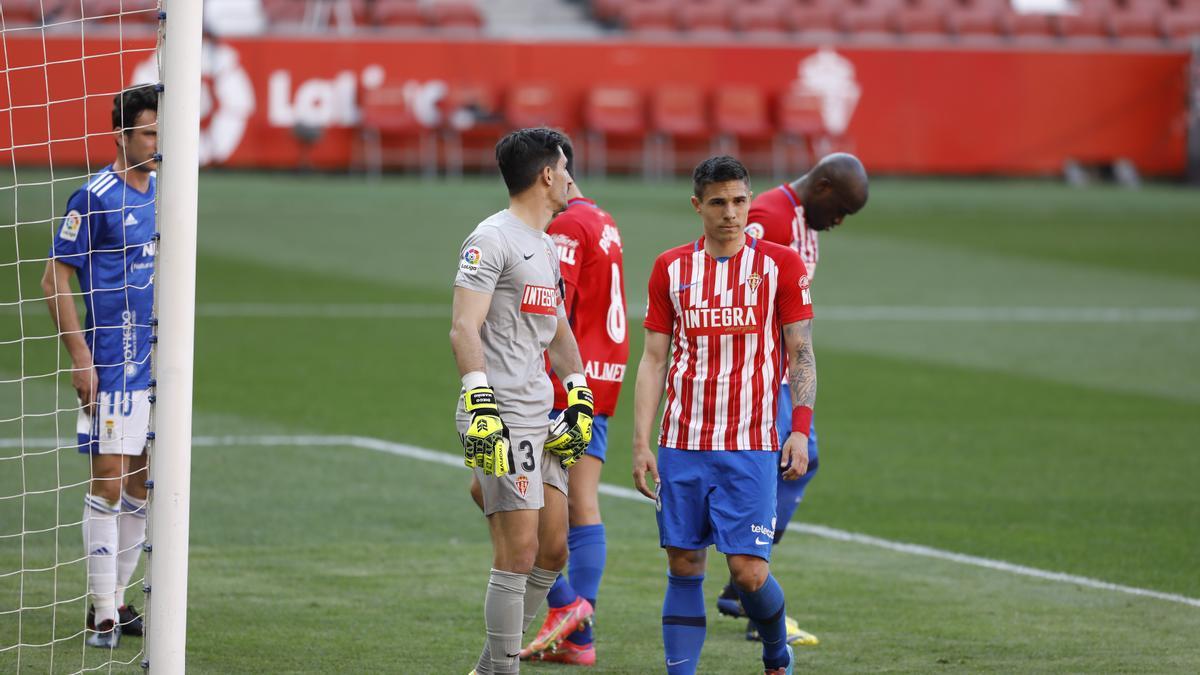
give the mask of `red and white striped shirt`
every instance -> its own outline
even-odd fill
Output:
[[[670,448],[694,450],[777,450],[779,445],[774,425],[781,357],[783,350],[782,325],[813,317],[807,271],[797,252],[791,248],[747,237],[745,246],[723,262],[705,253],[703,239],[667,251],[658,257],[650,277],[646,329],[672,336],[672,355],[667,377],[667,396],[659,444]]]
[[[804,207],[798,196],[789,184],[783,184],[758,196],[752,203],[748,216],[747,235],[767,241],[790,246],[797,250],[806,265],[813,265],[819,260],[818,232],[807,227],[804,215]]]

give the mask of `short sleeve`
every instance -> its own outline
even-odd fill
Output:
[[[669,281],[664,258],[659,257],[655,262],[648,284],[647,314],[643,325],[648,330],[668,334],[672,332],[675,314],[670,296]]]
[[[93,233],[93,221],[98,221],[103,217],[103,213],[96,213],[96,219],[92,217],[90,205],[92,200],[87,190],[82,189],[75,192],[69,200],[66,213],[58,223],[52,244],[51,255],[57,261],[79,268],[85,265],[90,251]]]
[[[779,203],[777,197],[777,189],[765,193],[752,203],[748,216],[746,230],[747,234],[756,238],[785,246],[790,246],[793,233],[791,223],[794,216],[794,211],[789,202],[785,204]]]
[[[813,318],[813,313],[810,284],[806,268],[797,251],[787,248],[775,259],[779,269],[779,286],[775,300],[781,324],[787,324]]]
[[[463,243],[458,260],[458,269],[455,279],[454,285],[465,289],[489,293],[494,291],[505,264],[505,249],[496,231],[489,228],[485,229],[481,228],[473,232]]]

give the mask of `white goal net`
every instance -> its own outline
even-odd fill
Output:
[[[159,97],[165,86],[151,83],[142,98],[158,102],[157,111],[131,106],[134,73],[162,63],[165,38],[174,29],[199,37],[199,11],[180,12],[191,27],[167,20],[168,0],[1,0],[0,5],[0,555],[0,672],[136,671],[148,665],[154,621],[130,618],[147,615],[148,563],[142,552],[148,512],[153,528],[157,500],[146,484],[158,472],[139,472],[138,452],[157,457],[153,432],[161,423],[154,369],[161,325],[153,304],[162,291],[159,246],[164,198],[161,130],[170,124]],[[77,389],[94,383],[93,406],[82,406]],[[181,182],[194,211],[194,165],[191,183]],[[194,249],[184,271],[194,275]],[[184,379],[190,393],[190,367]]]

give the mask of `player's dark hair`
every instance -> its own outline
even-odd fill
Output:
[[[727,155],[709,157],[698,165],[693,172],[693,181],[694,193],[697,198],[702,200],[705,188],[710,184],[741,180],[749,187],[750,181],[748,172],[744,165],[735,158]]]
[[[566,166],[566,170],[573,178],[575,177],[574,168],[574,153],[572,144],[569,138],[564,135],[565,143],[561,146],[567,161]]]
[[[570,143],[566,136],[560,132],[549,128],[542,127],[516,130],[503,137],[496,145],[495,152],[498,165],[510,196],[520,194],[532,186],[543,169],[548,166],[553,166],[557,163],[561,148],[565,155]]]
[[[138,116],[145,110],[158,110],[158,92],[155,85],[149,84],[127,89],[115,96],[113,102],[112,121],[114,129],[121,128],[126,133],[130,133]]]

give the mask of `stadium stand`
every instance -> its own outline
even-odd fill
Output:
[[[631,170],[647,166],[644,160],[646,146],[643,141],[646,131],[645,102],[641,93],[631,87],[601,85],[590,89],[584,102],[583,121],[587,139],[586,168],[588,175],[603,175],[610,166]]]
[[[707,144],[709,137],[709,115],[705,93],[698,87],[686,85],[666,85],[652,92],[650,107],[650,137],[651,151],[647,153],[649,161],[646,172],[654,177],[677,172],[677,150],[680,145]]]
[[[362,120],[361,125],[362,161],[368,175],[378,176],[385,165],[409,168],[417,166],[424,175],[431,176],[437,173],[437,146],[435,132],[418,121],[406,99],[403,87],[392,85],[364,91],[361,103]]]

